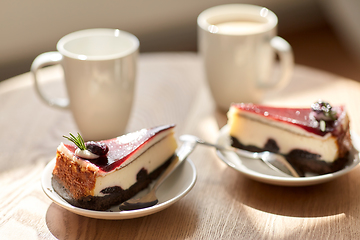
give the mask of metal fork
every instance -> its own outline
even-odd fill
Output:
[[[205,145],[217,148],[218,150],[227,151],[232,151],[243,157],[262,160],[265,164],[275,171],[279,171],[293,177],[300,177],[293,167],[290,165],[283,155],[274,153],[268,151],[260,152],[252,152],[236,148],[229,146],[223,146],[207,142],[195,136],[191,135],[180,135],[180,140],[184,142],[194,142]]]

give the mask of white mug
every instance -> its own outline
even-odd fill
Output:
[[[292,50],[290,44],[282,38],[277,36],[277,26],[278,20],[276,15],[271,11],[263,7],[245,4],[229,4],[212,7],[199,14],[197,21],[198,27],[198,48],[204,62],[205,74],[211,91],[217,105],[222,111],[227,111],[231,103],[235,102],[239,103],[244,102],[261,103],[266,93],[270,91],[280,90],[287,85],[291,77],[294,64]],[[275,54],[278,54],[280,65],[280,76],[276,79],[272,78],[275,59]]]
[[[139,41],[137,37],[127,32],[116,29],[88,29],[71,33],[61,38],[57,44],[57,51],[44,53],[36,57],[32,64],[31,68],[34,78],[36,91],[42,100],[50,106],[54,107],[70,109],[81,134],[85,140],[101,140],[115,137],[124,133],[130,116],[133,102],[136,78],[137,60],[139,48]],[[37,76],[37,71],[44,66],[59,64],[60,63],[63,68],[68,99],[55,99],[47,97],[40,88]]]

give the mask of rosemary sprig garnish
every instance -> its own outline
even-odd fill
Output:
[[[72,133],[68,133],[70,134],[70,137],[64,136],[63,137],[74,143],[80,150],[86,150],[86,146],[83,139],[79,133],[78,132],[78,136],[76,138]]]
[[[332,121],[337,120],[337,118],[336,111],[330,110],[329,112],[325,113],[325,116],[329,117]]]
[[[320,130],[323,132],[327,131],[326,130],[326,122],[324,120],[320,120]]]
[[[335,123],[333,122],[337,120],[337,112],[333,110],[331,105],[328,103],[321,100],[318,101],[312,104],[312,109],[314,113],[313,115],[315,119],[318,123],[321,131],[324,132],[326,131],[327,127],[332,125]]]

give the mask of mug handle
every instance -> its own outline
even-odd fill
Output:
[[[44,102],[48,105],[52,107],[56,107],[58,108],[65,109],[69,108],[69,99],[64,98],[52,99],[48,98],[42,91],[39,85],[38,79],[37,76],[37,71],[42,68],[46,66],[49,66],[61,63],[63,56],[58,52],[47,52],[42,54],[41,54],[35,58],[31,66],[31,71],[34,77],[34,81],[35,87],[37,93]]]
[[[271,39],[270,44],[278,56],[280,65],[281,74],[278,81],[275,81],[274,83],[267,85],[263,85],[263,87],[268,88],[272,88],[275,90],[280,90],[284,88],[289,82],[290,81],[294,66],[294,58],[291,46],[286,40],[278,36],[276,36]]]

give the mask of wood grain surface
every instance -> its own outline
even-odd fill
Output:
[[[163,211],[149,216],[127,220],[102,220],[83,217],[70,212],[54,204],[41,190],[40,178],[44,167],[55,155],[56,147],[62,140],[62,135],[72,132],[77,132],[77,128],[69,112],[51,108],[42,103],[35,93],[31,75],[27,73],[0,83],[0,239],[263,239],[360,239],[360,169],[356,168],[348,174],[332,181],[322,184],[304,187],[285,187],[269,185],[251,180],[229,167],[218,159],[214,149],[198,146],[191,156],[197,170],[197,182],[191,192],[178,202]],[[136,99],[128,128],[128,132],[156,125],[170,123],[176,123],[176,137],[186,133],[196,135],[206,140],[215,141],[220,129],[226,122],[226,115],[216,109],[204,77],[200,58],[194,53],[152,53],[140,55]],[[320,98],[335,104],[339,103],[346,105],[350,116],[352,130],[359,135],[360,109],[360,84],[354,81],[303,66],[296,66],[290,86],[280,92],[270,94],[264,102],[273,105],[308,105]],[[66,95],[62,83],[62,71],[60,67],[45,68],[41,74],[44,88],[51,94],[62,96]]]

